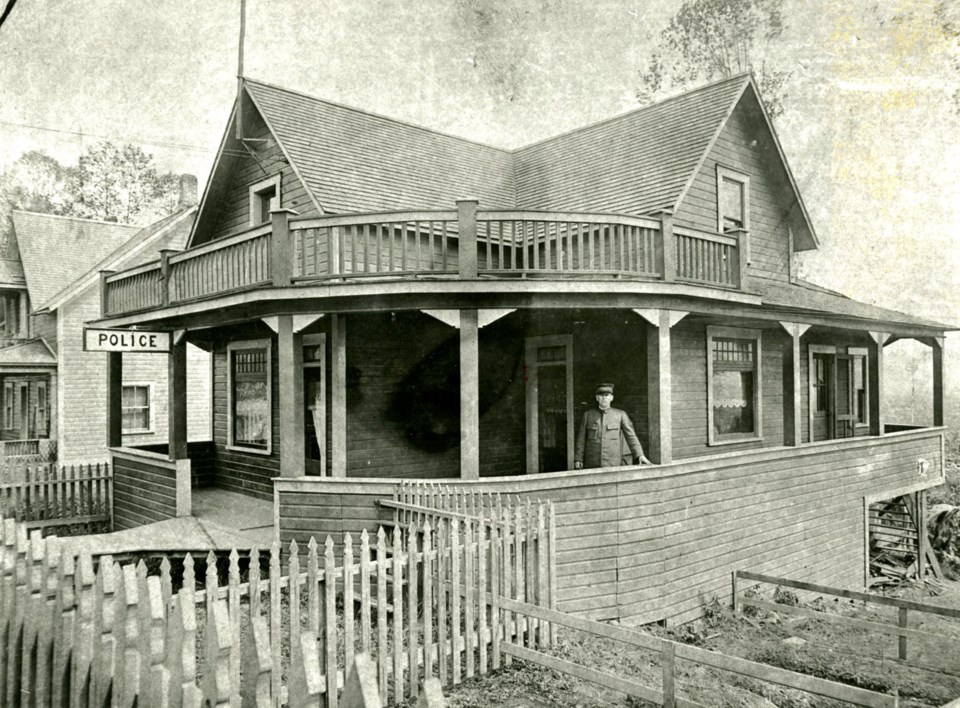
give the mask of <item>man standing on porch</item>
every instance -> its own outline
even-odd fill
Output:
[[[652,464],[645,456],[640,442],[629,417],[624,411],[611,407],[613,396],[613,384],[603,383],[598,385],[595,392],[598,408],[589,410],[584,415],[577,434],[575,449],[575,469],[623,466],[623,441],[629,446],[634,464]]]

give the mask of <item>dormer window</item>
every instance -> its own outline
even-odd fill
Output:
[[[738,230],[749,230],[749,177],[743,174],[718,165],[717,170],[718,220],[718,231],[722,233]]]
[[[270,178],[250,186],[249,191],[250,226],[256,226],[270,222],[270,211],[280,207],[280,173]]]

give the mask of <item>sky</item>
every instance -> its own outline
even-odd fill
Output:
[[[791,72],[784,114],[777,122],[778,133],[821,242],[821,249],[802,258],[806,278],[862,300],[960,326],[960,123],[950,100],[960,84],[958,40],[943,35],[931,0],[783,0],[784,35],[766,48],[768,62]],[[244,74],[254,78],[503,147],[514,147],[634,108],[637,77],[655,39],[681,0],[517,0],[509,4],[488,0],[247,0]],[[19,0],[0,33],[0,170],[28,149],[40,149],[69,162],[88,144],[103,137],[137,142],[154,154],[163,169],[196,174],[203,186],[235,96],[239,29],[239,1]]]

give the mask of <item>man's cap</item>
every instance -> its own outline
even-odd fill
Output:
[[[602,383],[597,385],[595,393],[598,395],[602,393],[608,393],[613,394],[614,388],[613,384],[609,383]]]

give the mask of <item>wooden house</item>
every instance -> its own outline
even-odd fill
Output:
[[[144,228],[110,222],[19,211],[13,212],[14,242],[7,270],[19,276],[19,287],[7,296],[11,303],[16,296],[18,306],[9,308],[9,321],[15,324],[17,338],[0,350],[0,418],[7,462],[58,461],[62,464],[104,462],[109,459],[102,420],[106,409],[106,365],[104,355],[83,350],[83,324],[100,313],[99,274],[102,269],[131,267],[155,256],[158,248],[183,248],[197,212],[196,179],[185,175],[179,208],[171,215]],[[142,446],[166,444],[166,363],[154,357],[130,357],[121,391],[123,444]],[[209,439],[209,358],[196,348],[191,355],[191,375],[196,387],[190,424],[195,436]]]
[[[173,331],[171,431],[183,430],[183,348],[188,341],[213,353],[214,451],[199,460],[174,431],[166,461],[152,469],[131,450],[119,450],[131,480],[151,475],[158,514],[183,513],[193,466],[194,480],[274,501],[280,540],[358,531],[377,524],[376,500],[390,496],[397,481],[414,479],[556,501],[559,539],[559,607],[632,622],[693,618],[707,598],[729,596],[730,571],[741,567],[860,587],[865,583],[869,503],[923,490],[943,481],[943,325],[849,299],[794,277],[795,252],[817,248],[817,236],[751,76],[739,76],[516,150],[501,149],[244,79],[187,248],[137,268],[104,275],[101,326]],[[654,465],[573,470],[575,429],[601,381],[615,383],[615,406],[628,412]],[[917,338],[933,348],[934,427],[908,429],[885,419],[882,402],[884,345],[901,338]],[[114,388],[124,369],[122,354],[110,355]],[[113,404],[107,421],[116,446],[119,410]]]

